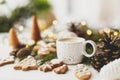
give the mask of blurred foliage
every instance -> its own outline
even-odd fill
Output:
[[[78,37],[82,37],[86,39],[87,40],[92,40],[96,42],[98,42],[98,41],[100,37],[100,35],[99,35],[97,30],[90,29],[86,22],[85,21],[82,21],[78,23],[74,22],[72,22],[68,23],[68,30],[75,33]],[[83,23],[84,22],[84,25]]]
[[[33,8],[34,12],[36,11],[40,12],[38,11],[43,11],[47,10],[51,7],[47,0],[29,0],[31,1],[30,5],[32,5],[32,10]],[[35,6],[34,7],[34,5],[35,5]]]
[[[28,0],[30,1],[28,5],[21,7],[17,7],[11,12],[11,16],[10,17],[4,16],[0,16],[0,32],[5,32],[9,31],[10,28],[14,26],[14,24],[22,19],[23,20],[30,17],[30,16],[35,15],[39,15],[39,13],[44,13],[51,8],[51,7],[48,1],[46,0]],[[4,0],[1,2],[0,1],[0,5],[6,4],[6,1]]]
[[[6,2],[7,1],[3,0],[0,2],[0,4],[5,4]]]

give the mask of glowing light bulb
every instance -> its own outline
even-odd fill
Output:
[[[86,22],[85,21],[81,21],[81,23],[84,27],[86,24]]]
[[[87,31],[87,35],[92,35],[92,31],[88,29]]]
[[[116,30],[114,33],[114,36],[117,36],[119,34]]]
[[[98,32],[99,34],[103,34],[103,30],[99,30]]]
[[[19,26],[19,31],[23,31],[24,29],[24,27],[23,26]]]
[[[108,35],[110,32],[110,28],[105,28],[104,30]]]
[[[57,24],[57,20],[55,20],[52,22],[54,26],[55,25]]]

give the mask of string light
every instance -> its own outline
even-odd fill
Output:
[[[29,45],[26,45],[25,48],[29,48]]]
[[[87,31],[87,35],[92,35],[92,32],[89,28]]]
[[[53,20],[52,24],[55,25],[57,24],[57,20]]]
[[[116,30],[114,33],[114,36],[117,36],[119,34]]]
[[[86,21],[81,21],[81,25],[85,26],[86,25]]]
[[[17,27],[19,28],[19,31],[23,31],[24,29],[24,27],[22,26]]]
[[[105,28],[104,30],[108,35],[110,32],[110,28]]]
[[[102,33],[103,35],[103,30],[102,29],[97,32],[101,35]]]

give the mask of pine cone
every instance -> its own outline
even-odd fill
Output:
[[[102,42],[102,46],[100,45],[99,44],[98,49],[96,53],[92,58],[91,56],[91,63],[93,67],[99,71],[103,66],[116,59],[120,58],[120,46],[119,48],[120,37],[119,36],[115,36],[114,37],[113,32],[111,32],[108,34],[104,32],[104,38],[103,38],[99,40],[100,42],[101,44]]]

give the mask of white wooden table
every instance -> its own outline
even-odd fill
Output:
[[[77,80],[77,79],[74,75],[74,70],[76,65],[68,65],[69,69],[67,73],[65,74],[56,74],[53,72],[49,72],[45,73],[38,70],[27,71],[25,72],[26,71],[14,70],[13,68],[14,64],[9,64],[11,65],[6,65],[2,67],[0,67],[0,80]],[[7,45],[6,45],[7,43],[2,44],[1,38],[3,37],[3,34],[0,34],[0,57],[3,58],[1,57],[5,57],[9,56],[9,52],[11,51],[10,47]],[[98,72],[91,67],[89,67],[92,73],[92,78],[89,80],[95,80],[96,76],[97,78]]]

